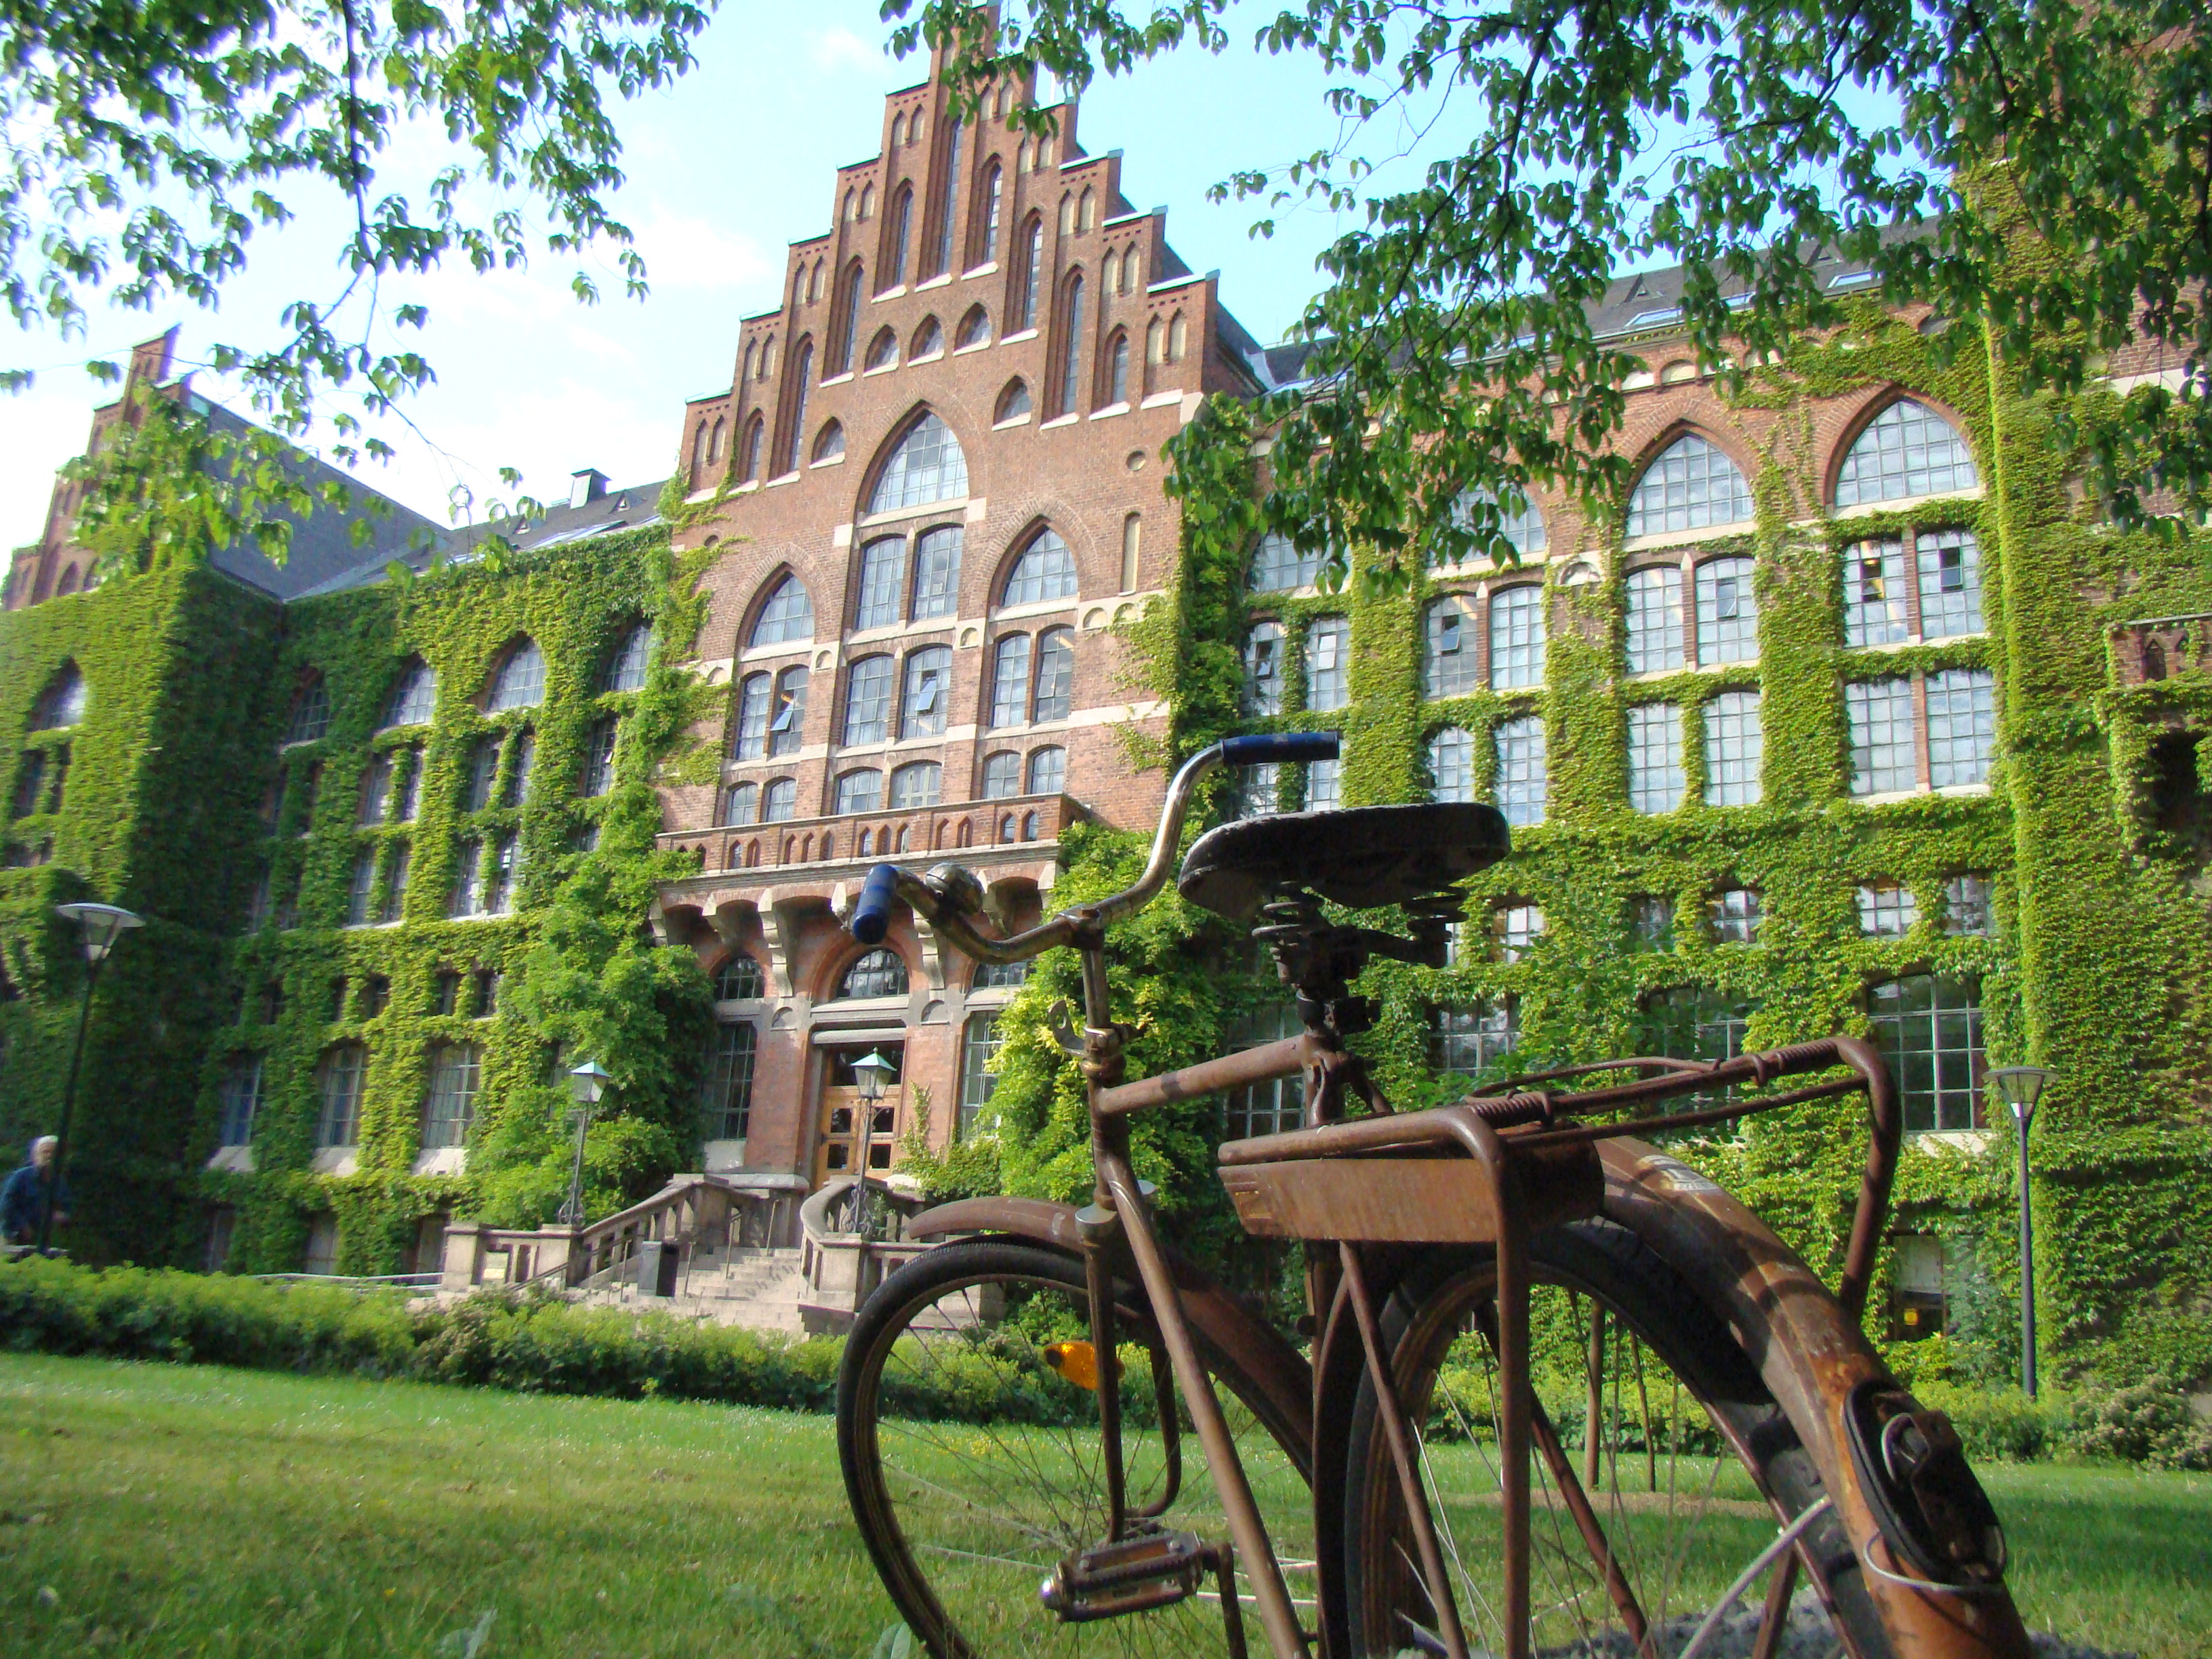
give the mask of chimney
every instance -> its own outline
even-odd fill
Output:
[[[569,502],[571,509],[580,508],[604,496],[608,483],[607,477],[595,469],[585,468],[573,473]]]

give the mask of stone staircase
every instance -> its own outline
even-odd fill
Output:
[[[756,1330],[799,1336],[805,1334],[799,1305],[806,1288],[800,1249],[732,1246],[688,1253],[672,1297],[642,1296],[635,1287],[634,1266],[611,1271],[581,1289],[577,1299],[592,1305],[617,1305]]]

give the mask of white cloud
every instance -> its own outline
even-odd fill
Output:
[[[847,27],[838,24],[816,37],[811,46],[811,56],[817,68],[881,74],[884,58],[880,47]]]

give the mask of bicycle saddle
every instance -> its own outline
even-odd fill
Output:
[[[1270,816],[1227,823],[1204,835],[1186,854],[1177,889],[1188,901],[1235,921],[1249,917],[1279,886],[1295,886],[1354,908],[1381,908],[1427,896],[1494,863],[1510,851],[1510,830],[1498,811],[1481,804],[1421,804]]]

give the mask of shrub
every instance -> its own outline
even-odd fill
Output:
[[[1912,1392],[1923,1405],[1943,1413],[1957,1430],[1969,1458],[1977,1461],[2031,1462],[2047,1458],[2064,1444],[2070,1415],[2065,1398],[2049,1395],[2033,1401],[2018,1389],[1978,1389],[1937,1380],[1924,1380]]]
[[[2073,1442],[2082,1452],[2162,1468],[2212,1470],[2212,1426],[2197,1419],[2185,1395],[2164,1377],[2154,1376],[2140,1383],[2083,1400],[2073,1427]]]

